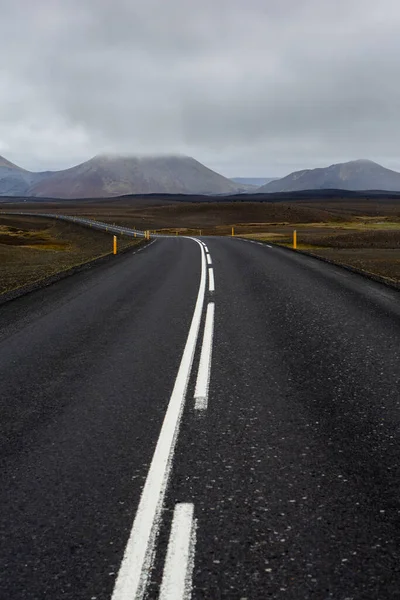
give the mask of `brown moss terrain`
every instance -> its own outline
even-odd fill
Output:
[[[386,249],[370,249],[358,248],[360,249],[342,250],[337,249],[315,250],[311,250],[311,253],[327,259],[339,264],[350,266],[368,273],[380,276],[397,283],[400,283],[400,250]]]
[[[88,229],[69,223],[36,217],[5,216],[0,214],[0,294],[22,286],[34,282],[111,252],[112,248],[112,235]],[[120,249],[137,242],[129,238],[120,238],[119,243]]]
[[[326,223],[347,221],[347,216],[342,216],[339,211],[329,211],[320,206],[304,206],[300,204],[261,202],[183,202],[168,203],[162,200],[144,200],[136,199],[132,201],[123,200],[88,202],[58,202],[47,205],[35,204],[13,205],[12,210],[24,209],[34,212],[51,212],[81,216],[141,229],[180,231],[187,229],[194,231],[202,230],[203,235],[224,235],[230,232],[232,224],[242,229],[251,232],[253,228],[264,224],[277,223],[312,223],[317,222]]]
[[[400,281],[400,229],[396,230],[382,230],[356,231],[323,237],[324,236],[310,236],[307,242],[309,249],[312,253],[338,263],[353,267],[398,282]]]
[[[357,249],[361,248],[378,249],[396,249],[400,248],[400,229],[394,230],[381,230],[353,231],[339,234],[321,235],[313,236],[312,234],[307,236],[305,242],[310,245],[322,247],[329,247],[345,249]]]

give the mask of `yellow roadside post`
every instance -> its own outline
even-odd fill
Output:
[[[231,233],[232,237],[236,234],[234,232],[234,228],[232,225],[232,232]]]
[[[297,249],[297,232],[295,229],[293,232],[293,249]]]
[[[134,237],[136,238],[137,237],[136,230],[134,233]]]
[[[115,234],[113,237],[113,254],[116,255],[117,253],[117,237]]]

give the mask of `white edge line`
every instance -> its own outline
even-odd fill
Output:
[[[208,271],[209,273],[209,292],[215,292],[215,285],[214,274],[214,270],[211,266]]]
[[[199,241],[195,238],[188,238],[197,242],[201,249],[201,275],[197,299],[189,331],[178,372],[151,463],[143,489],[133,524],[116,581],[111,600],[141,600],[145,594],[147,582],[153,563],[155,551],[155,543],[160,524],[162,507],[171,468],[173,456],[185,400],[186,392],[198,336],[205,294],[206,278],[206,271],[204,251]]]
[[[211,369],[212,350],[214,323],[215,302],[209,302],[207,309],[200,360],[194,397],[196,410],[203,410],[207,409],[209,388]]]
[[[161,585],[159,597],[159,600],[190,600],[192,589],[192,578],[194,563],[196,536],[196,521],[194,518],[194,505],[190,503],[179,503],[175,507]]]

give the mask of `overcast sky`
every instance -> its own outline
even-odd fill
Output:
[[[103,152],[140,153],[186,153],[228,176],[280,176],[297,169],[315,167],[357,158],[369,158],[400,171],[400,0],[151,0],[0,0],[0,154],[24,167],[35,170],[68,167]]]

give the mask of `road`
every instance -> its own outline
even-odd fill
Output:
[[[232,600],[279,599],[399,599],[399,554],[400,293],[332,265],[279,248],[231,238],[159,238],[146,247],[0,306],[0,457],[0,591],[1,599],[133,600],[138,598]]]

